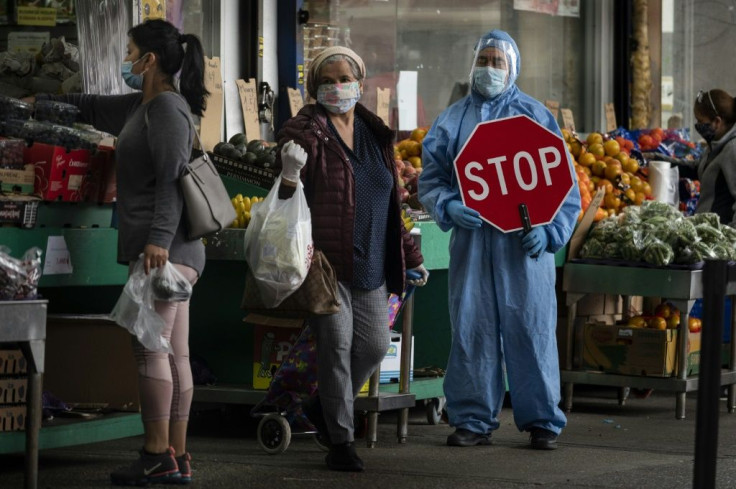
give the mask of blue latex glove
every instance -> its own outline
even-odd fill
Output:
[[[521,243],[524,250],[531,258],[536,258],[547,249],[548,242],[548,238],[546,233],[542,227],[535,227],[530,232],[525,235],[522,233],[522,239]]]
[[[473,229],[478,228],[482,225],[482,221],[479,217],[479,213],[478,212],[463,205],[460,200],[451,200],[446,207],[446,212],[457,226],[467,229]]]

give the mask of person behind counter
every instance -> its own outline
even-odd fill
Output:
[[[393,160],[393,133],[379,118],[359,103],[366,71],[362,59],[352,50],[340,46],[324,49],[311,63],[307,78],[308,94],[317,102],[304,106],[296,116],[286,122],[277,137],[281,150],[277,155],[276,168],[282,168],[279,196],[287,199],[293,195],[297,180],[302,179],[311,213],[314,245],[325,254],[337,274],[340,309],[337,314],[310,319],[316,338],[318,365],[318,396],[307,401],[303,409],[330,447],[326,462],[328,469],[342,471],[362,471],[364,466],[354,447],[354,400],[364,383],[380,364],[389,346],[389,331],[387,325],[387,301],[389,291],[400,294],[405,288],[405,269],[415,269],[421,277],[408,282],[414,285],[425,285],[429,274],[423,265],[423,258],[402,222],[398,182]]]
[[[696,120],[695,128],[706,143],[705,151],[699,160],[695,161],[673,158],[657,153],[643,153],[647,159],[667,161],[677,166],[681,177],[700,180],[700,196],[695,211],[696,213],[711,212],[718,214],[721,223],[736,228],[736,131],[733,126],[736,121],[736,99],[720,88],[706,91],[698,91],[692,110]]]
[[[187,240],[182,217],[184,202],[178,186],[178,177],[190,159],[193,137],[190,112],[202,116],[208,94],[204,86],[204,63],[201,42],[192,34],[182,34],[171,24],[162,20],[149,20],[130,29],[126,56],[121,68],[121,77],[137,93],[115,96],[71,94],[63,96],[38,95],[24,99],[29,102],[47,99],[74,104],[79,108],[82,121],[118,137],[116,151],[117,167],[117,205],[119,221],[118,262],[132,266],[142,253],[146,273],[170,261],[193,285],[203,272],[205,261],[204,247],[201,240]],[[143,485],[156,482],[187,483],[191,481],[190,455],[186,450],[186,435],[193,390],[193,382],[189,359],[189,302],[155,302],[155,310],[166,321],[162,335],[169,340],[174,351],[173,355],[148,351],[134,338],[134,353],[138,364],[141,411],[144,428],[144,443],[139,459],[111,474],[112,483],[120,485]],[[181,71],[181,76],[177,83],[176,74]]]

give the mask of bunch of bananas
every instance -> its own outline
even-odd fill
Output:
[[[402,219],[407,230],[408,231],[410,231],[414,226],[415,225],[413,220],[407,214],[405,209],[402,209]]]
[[[257,197],[255,196],[249,197],[239,193],[231,199],[232,204],[236,212],[236,218],[229,227],[232,228],[246,228],[251,218],[251,209],[254,204],[264,201],[264,197]]]

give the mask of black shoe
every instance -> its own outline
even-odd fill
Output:
[[[557,448],[557,440],[558,436],[553,432],[539,427],[530,429],[530,438],[531,448],[541,450],[552,450]]]
[[[302,411],[317,431],[317,435],[322,443],[327,446],[330,446],[329,434],[323,412],[320,400],[318,396],[305,400],[302,404]]]
[[[123,467],[111,473],[111,481],[113,485],[144,486],[150,483],[169,483],[173,482],[181,476],[174,455],[173,449],[170,448],[162,454],[150,454],[142,450],[139,458],[129,466]]]
[[[448,436],[447,441],[447,446],[458,446],[463,447],[481,445],[492,445],[491,435],[490,433],[484,434],[477,433],[461,428],[457,428],[454,433]]]
[[[358,457],[353,443],[349,442],[348,443],[331,445],[330,450],[325,459],[328,467],[331,470],[338,471],[361,472],[364,470],[363,461]]]
[[[191,455],[187,452],[182,455],[175,457],[180,475],[179,479],[178,477],[166,482],[171,482],[177,484],[190,484],[192,480],[191,461]]]

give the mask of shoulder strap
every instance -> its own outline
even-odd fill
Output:
[[[196,139],[201,150],[203,146],[197,130],[192,119],[191,114],[187,113],[187,117],[189,122],[190,127],[193,131],[195,135],[195,139]],[[149,107],[147,105],[144,112],[144,118],[146,126],[150,126],[148,112]],[[206,151],[202,150],[204,160],[207,160],[208,158]]]

